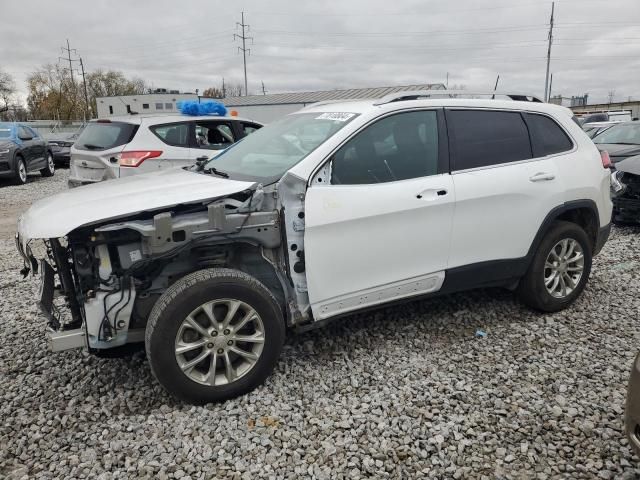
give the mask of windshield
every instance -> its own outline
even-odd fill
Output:
[[[205,165],[204,170],[213,168],[239,179],[248,179],[265,182],[276,181],[287,171],[355,118],[358,114],[341,112],[331,113],[322,113],[315,112],[289,115],[258,130],[226,150]]]
[[[600,133],[594,138],[594,143],[599,144],[640,144],[640,123],[632,123],[630,124],[623,124],[615,125]]]

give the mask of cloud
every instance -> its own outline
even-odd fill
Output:
[[[18,2],[5,2],[2,6],[3,28],[0,32],[0,68],[13,74],[24,97],[26,76],[43,64],[57,62],[67,37],[88,69],[109,68],[123,71],[126,75],[142,77],[153,86],[192,91],[220,85],[223,77],[227,83],[243,84],[242,56],[233,37],[242,8],[250,28],[248,71],[250,93],[260,93],[262,81],[269,92],[382,86],[398,84],[444,82],[448,71],[450,84],[465,84],[469,90],[490,90],[499,73],[501,89],[543,94],[546,47],[550,2],[537,0],[489,1],[460,0],[454,3],[411,0],[384,1],[376,0],[331,1],[310,3],[288,0],[231,2],[150,0],[142,1],[61,1],[31,0],[28,8]],[[611,1],[604,10],[600,1],[558,0],[551,67],[554,76],[553,93],[567,96],[589,93],[592,100],[604,100],[610,90],[615,90],[618,99],[639,95],[635,73],[640,65],[640,6],[636,0]]]

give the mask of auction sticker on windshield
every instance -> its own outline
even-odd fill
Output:
[[[355,114],[354,113],[338,112],[326,112],[315,118],[317,120],[331,120],[341,122],[345,122],[352,118]]]

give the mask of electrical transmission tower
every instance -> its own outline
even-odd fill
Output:
[[[246,36],[246,32],[249,28],[249,25],[245,24],[244,16],[244,12],[241,12],[241,22],[236,22],[236,27],[241,27],[242,35],[234,34],[234,40],[237,38],[242,40],[242,47],[238,47],[238,51],[242,51],[243,55],[244,73],[245,96],[249,95],[248,94],[248,89],[247,74],[246,59],[247,53],[251,50],[246,48],[246,40],[251,40],[253,43],[253,38]]]
[[[74,56],[77,56],[77,50],[70,48],[69,40],[67,38],[67,47],[61,47],[61,51],[66,53],[66,57],[59,57],[58,60],[64,60],[69,62],[69,71],[72,88],[72,97],[74,101],[73,104],[75,104],[76,92],[76,88],[74,74],[73,62],[79,62],[81,68],[81,72],[83,83],[85,102],[85,106],[84,110],[85,114],[85,120],[90,119],[89,110],[88,94],[87,90],[84,66],[82,58],[72,59],[72,51]]]

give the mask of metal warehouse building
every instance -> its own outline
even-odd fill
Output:
[[[315,102],[348,99],[357,99],[380,98],[387,94],[401,91],[420,90],[438,90],[445,89],[445,85],[441,83],[434,84],[422,84],[401,86],[355,89],[304,92],[232,97],[220,99],[231,112],[235,111],[239,116],[265,123],[275,120]]]

